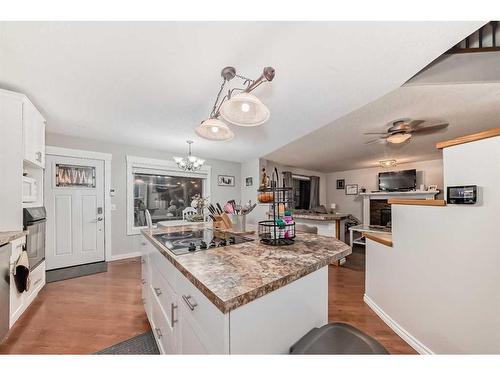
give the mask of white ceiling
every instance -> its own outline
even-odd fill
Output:
[[[47,119],[47,130],[51,132],[136,145],[177,152],[185,152],[185,139],[195,139],[194,153],[204,157],[241,161],[264,155],[339,118],[395,89],[454,44],[481,26],[483,22],[182,22],[83,22],[32,22],[14,23],[0,22],[0,87],[26,93]],[[275,66],[277,76],[273,82],[262,86],[255,92],[271,110],[271,120],[259,128],[245,129],[232,126],[237,136],[231,142],[215,143],[198,138],[192,130],[207,116],[220,84],[220,69],[233,64],[242,75],[257,77],[264,66]],[[323,162],[322,168],[332,169]]]
[[[412,86],[404,86],[324,127],[267,155],[266,158],[282,164],[325,172],[329,172],[378,166],[379,160],[394,159],[401,163],[441,158],[441,152],[435,148],[437,142],[499,126],[500,110],[500,83],[480,83],[478,84],[459,84]],[[368,145],[363,143],[377,137],[362,135],[366,132],[381,132],[387,130],[386,124],[400,118],[423,119],[432,122],[444,121],[449,123],[448,128],[441,132],[425,135],[414,134],[409,144],[395,145],[387,143]]]

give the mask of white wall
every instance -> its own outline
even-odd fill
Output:
[[[257,190],[260,184],[260,172],[262,167],[260,159],[253,159],[241,164],[241,200],[243,204],[249,201],[253,203],[257,202]],[[255,208],[247,217],[247,224],[256,224],[258,221],[267,219],[266,214],[268,210],[268,206],[259,204]],[[246,177],[252,177],[253,181],[252,186],[246,186],[245,181]]]
[[[444,149],[444,181],[449,185],[477,184],[482,197],[477,205],[451,205],[443,207],[435,207],[394,205],[392,211],[393,249],[368,241],[366,265],[366,296],[394,323],[408,334],[419,350],[442,354],[461,353],[481,354],[500,353],[500,246],[496,236],[499,226],[500,198],[500,136]]]
[[[274,167],[276,167],[281,179],[282,177],[282,172],[289,171],[295,174],[307,176],[316,176],[320,177],[320,205],[326,205],[327,199],[327,174],[318,171],[308,170],[291,166],[287,166],[276,163],[272,161],[261,159],[261,165],[266,168],[266,172],[270,175],[274,172]]]
[[[365,187],[367,191],[378,190],[378,173],[381,172],[413,169],[417,169],[417,189],[421,183],[427,186],[432,185],[437,185],[440,190],[443,185],[443,170],[442,159],[427,161],[401,164],[393,168],[383,168],[379,167],[344,171],[330,173],[326,175],[326,182],[327,190],[326,194],[327,208],[329,208],[331,203],[336,203],[338,212],[351,214],[361,220],[362,218],[362,202],[363,200],[361,196],[346,195],[344,190],[336,190],[336,179],[344,179],[346,184],[358,184],[358,189]]]
[[[126,183],[126,155],[158,159],[171,160],[173,155],[169,152],[113,143],[104,142],[88,139],[48,133],[46,139],[46,145],[109,153],[112,154],[112,169],[111,188],[115,189],[115,196],[111,199],[111,203],[116,205],[116,210],[112,212],[112,255],[116,256],[136,252],[134,236],[127,236],[126,214],[127,210]],[[237,163],[218,160],[211,160],[207,159],[206,164],[212,166],[211,187],[211,201],[224,203],[228,200],[233,199],[240,202],[241,196],[241,164]],[[235,187],[225,187],[217,186],[217,175],[235,175]]]

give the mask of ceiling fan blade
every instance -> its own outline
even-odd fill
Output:
[[[412,120],[408,125],[410,130],[412,130],[412,131],[417,128],[426,121],[424,120]]]
[[[411,132],[419,135],[428,134],[441,131],[442,130],[448,127],[450,125],[447,123],[444,123],[440,124],[418,128]]]
[[[368,133],[363,133],[363,135],[387,135],[387,132],[366,132]]]
[[[370,145],[379,143],[383,143],[385,142],[385,138],[375,138],[377,139],[373,139],[364,143],[366,145]]]

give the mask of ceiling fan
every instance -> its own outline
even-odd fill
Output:
[[[402,119],[391,122],[387,125],[389,127],[386,132],[372,132],[364,133],[364,135],[379,135],[381,136],[364,143],[367,145],[385,142],[396,144],[406,143],[410,141],[414,133],[420,135],[435,133],[448,127],[449,123],[439,123],[425,126],[426,120],[418,120]]]

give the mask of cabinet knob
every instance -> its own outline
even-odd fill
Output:
[[[156,295],[159,296],[162,294],[162,293],[160,288],[156,288],[155,286],[154,290]]]
[[[35,153],[36,159],[39,162],[43,161],[42,160],[42,153],[39,151]]]

